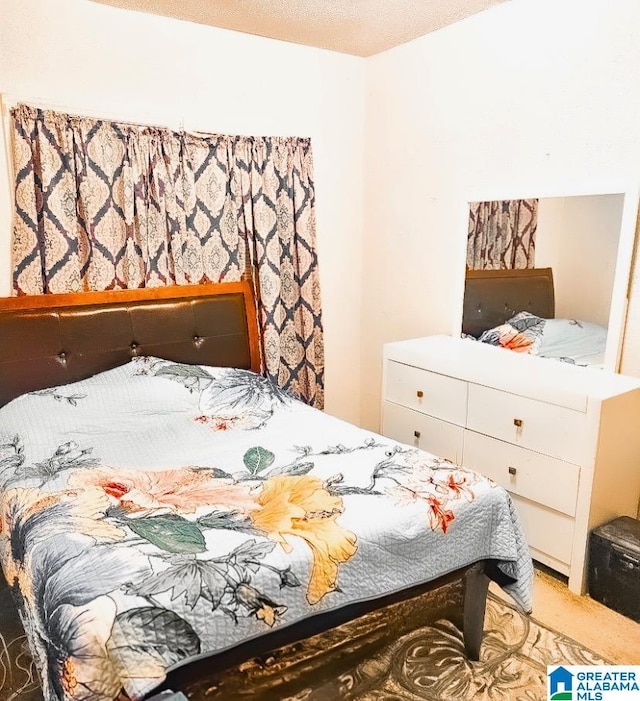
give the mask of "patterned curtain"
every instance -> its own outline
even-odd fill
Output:
[[[188,150],[183,135],[174,132],[67,115],[20,106],[12,112],[14,131],[14,171],[16,175],[16,212],[13,235],[14,291],[16,295],[115,289],[238,280],[245,268],[244,250],[231,206],[226,197],[228,174],[227,159],[215,164],[218,170],[214,173],[202,165],[211,151],[206,144]]]
[[[18,295],[236,281],[248,270],[255,284],[265,374],[317,407],[323,408],[324,355],[317,259],[315,248],[315,206],[311,144],[308,139],[195,135],[69,115],[20,105],[12,111],[16,202],[13,235],[14,294]]]
[[[266,373],[277,382],[310,399],[318,406],[324,403],[322,376],[318,372],[324,368],[324,352],[317,256],[315,249],[315,221],[312,153],[309,140],[273,139],[242,139],[235,146],[235,171],[242,196],[241,232],[247,242],[247,250],[259,302],[259,316]]]
[[[471,270],[496,269],[514,269],[533,268],[535,264],[535,236],[537,225],[538,199],[515,200],[480,202],[471,203],[470,210],[467,250],[467,268]]]

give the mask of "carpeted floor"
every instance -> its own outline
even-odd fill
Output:
[[[523,615],[491,594],[485,624],[485,635],[480,662],[469,662],[464,655],[461,633],[452,623],[442,620],[390,640],[378,654],[362,661],[345,673],[288,697],[292,701],[326,701],[338,699],[352,699],[360,701],[464,701],[534,701],[546,699],[546,665],[559,663],[572,664],[590,664],[602,661],[596,655],[568,637],[540,625],[533,619]],[[0,579],[0,701],[35,701],[41,698],[33,663],[28,653],[21,625],[4,581]],[[253,699],[263,698],[254,694]]]

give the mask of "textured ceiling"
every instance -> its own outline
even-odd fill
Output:
[[[393,47],[462,19],[477,12],[498,4],[505,0],[187,0],[94,0],[101,3],[128,9],[158,14],[257,35],[363,56],[369,56]]]

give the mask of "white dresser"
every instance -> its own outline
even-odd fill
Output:
[[[640,379],[516,353],[472,341],[446,336],[435,336],[388,344],[384,348],[382,434],[413,445],[482,473],[506,488],[511,494],[520,514],[533,557],[569,577],[569,589],[581,594],[585,587],[588,534],[591,529],[619,515],[636,516],[640,491]]]

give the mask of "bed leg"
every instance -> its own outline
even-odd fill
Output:
[[[472,566],[465,574],[465,584],[463,622],[463,635],[465,648],[468,658],[473,661],[479,660],[483,633],[484,620],[489,579],[484,572],[484,563],[480,562]]]

